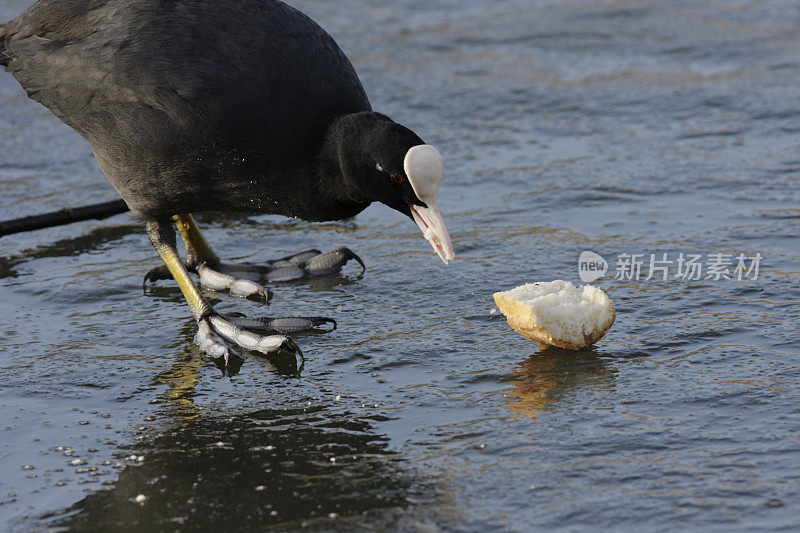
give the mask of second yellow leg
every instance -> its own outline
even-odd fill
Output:
[[[172,216],[186,246],[190,262],[196,265],[206,263],[212,266],[219,263],[219,258],[212,249],[200,231],[192,215],[187,213]]]

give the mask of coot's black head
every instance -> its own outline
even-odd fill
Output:
[[[369,112],[355,115],[355,122],[348,135],[350,149],[346,151],[347,155],[342,162],[342,169],[347,180],[354,184],[370,201],[378,201],[412,218],[418,225],[426,238],[445,264],[454,258],[451,241],[437,206],[437,196],[443,173],[443,160],[436,148],[427,144],[411,130],[378,113]]]

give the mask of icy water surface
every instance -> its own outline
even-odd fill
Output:
[[[275,297],[266,309],[254,302],[215,296],[219,309],[271,315],[322,314],[336,317],[341,327],[333,333],[297,337],[308,358],[302,377],[290,376],[251,356],[237,376],[226,379],[191,343],[195,327],[177,288],[166,282],[142,290],[141,277],[157,260],[140,228],[126,216],[0,239],[0,529],[14,531],[58,528],[80,530],[310,529],[455,531],[736,529],[796,530],[800,525],[800,103],[800,8],[795,1],[472,1],[295,1],[330,31],[351,57],[375,105],[441,148],[448,166],[439,199],[459,258],[445,269],[411,222],[377,205],[349,222],[312,224],[273,217],[200,216],[220,256],[257,261],[312,247],[351,246],[370,266],[362,279],[351,264],[341,275],[273,287]],[[0,76],[0,219],[114,198],[83,140],[30,100],[9,75]],[[608,275],[597,282],[616,302],[617,322],[602,343],[581,352],[539,348],[510,330],[493,308],[492,292],[533,280],[578,279],[578,255],[588,249],[609,262]],[[677,279],[679,254],[700,256],[701,279]],[[642,255],[641,275],[615,279],[627,255]],[[759,273],[735,272],[739,255],[761,258]],[[0,14],[6,20],[25,8],[26,1],[2,0]],[[668,281],[648,263],[666,255]]]

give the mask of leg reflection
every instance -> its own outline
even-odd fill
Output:
[[[408,506],[413,479],[400,456],[387,449],[387,438],[375,432],[371,421],[343,410],[339,405],[310,407],[292,396],[292,387],[281,387],[276,376],[277,388],[250,392],[248,403],[252,404],[254,395],[271,408],[248,412],[236,412],[236,402],[224,401],[224,393],[197,390],[210,373],[200,353],[189,353],[155,378],[156,383],[168,386],[162,396],[167,407],[143,440],[122,451],[124,455],[141,453],[145,461],[125,468],[113,488],[88,495],[54,523],[55,527],[78,531],[139,530],[196,530],[245,531],[272,529],[293,529],[309,523],[318,528],[358,527],[372,514],[381,517]],[[302,407],[288,407],[289,402]]]

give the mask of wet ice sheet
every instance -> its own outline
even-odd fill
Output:
[[[626,529],[644,522],[654,528],[796,528],[800,451],[797,439],[800,300],[798,277],[800,64],[796,52],[798,11],[792,2],[706,2],[701,5],[647,2],[395,2],[391,6],[351,0],[337,3],[297,3],[329,29],[353,59],[375,106],[411,126],[444,153],[447,171],[438,199],[459,259],[444,269],[413,223],[376,206],[349,223],[309,224],[268,217],[200,217],[220,257],[253,261],[329,244],[350,246],[368,263],[369,271],[275,287],[268,315],[324,314],[339,320],[335,333],[298,338],[308,360],[301,380],[283,377],[260,359],[249,358],[238,377],[225,380],[190,347],[194,329],[178,290],[164,282],[142,293],[139,279],[156,259],[143,234],[124,216],[0,240],[0,328],[3,332],[1,416],[0,517],[18,529],[55,524],[103,528],[118,522],[191,527],[193,518],[215,524],[234,505],[240,527],[375,527],[526,530],[533,528]],[[0,218],[110,197],[86,144],[30,102],[7,76],[0,81],[0,131],[14,131],[0,138]],[[579,354],[537,348],[509,331],[502,316],[490,314],[493,291],[535,279],[577,279],[577,257],[586,249],[608,260],[612,275],[597,282],[616,303],[618,319],[605,341]],[[681,254],[763,254],[759,280],[614,280],[615,260],[622,254]],[[225,298],[219,310],[259,313],[258,303]],[[88,465],[72,465],[59,446],[68,446]],[[23,8],[20,2],[2,5],[2,13]],[[130,500],[148,494],[143,506]]]

